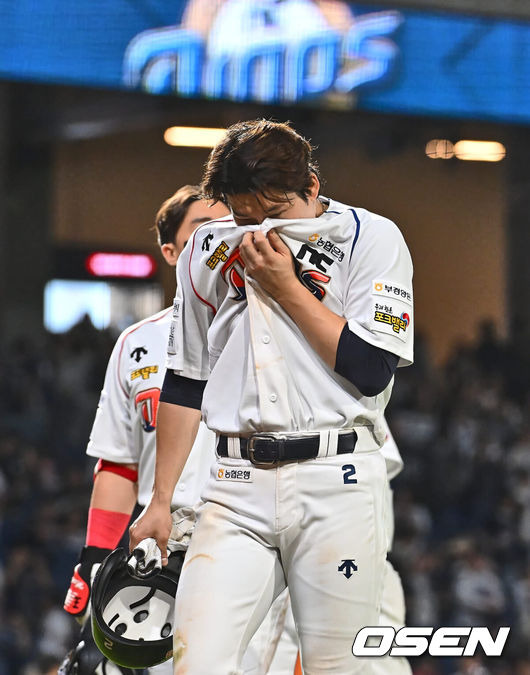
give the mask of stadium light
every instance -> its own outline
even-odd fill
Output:
[[[164,139],[167,144],[173,146],[199,147],[210,148],[214,147],[223,137],[226,130],[222,128],[188,127],[175,126],[167,129],[164,133]]]
[[[506,150],[503,144],[493,141],[481,141],[461,140],[455,143],[447,139],[432,139],[426,144],[425,151],[426,155],[432,159],[450,159],[454,157],[461,160],[468,161],[478,161],[495,162],[500,161],[506,156]]]
[[[502,143],[493,141],[481,141],[461,140],[456,143],[454,147],[455,156],[459,159],[469,161],[478,161],[495,162],[500,161],[506,156],[506,149]]]
[[[428,157],[432,159],[449,159],[454,157],[454,147],[452,142],[446,139],[433,139],[426,144],[425,152]]]

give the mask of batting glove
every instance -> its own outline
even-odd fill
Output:
[[[90,592],[93,579],[101,562],[111,553],[111,549],[107,549],[90,546],[85,546],[82,550],[79,562],[75,567],[68,591],[67,592],[64,603],[64,610],[70,614],[83,626],[89,615],[90,605]]]

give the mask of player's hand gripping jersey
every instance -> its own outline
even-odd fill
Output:
[[[358,427],[379,447],[385,438],[381,416],[390,395],[392,383],[379,395],[366,398],[347,380],[328,367],[319,357],[284,310],[245,273],[238,247],[245,232],[275,228],[292,252],[300,281],[333,312],[346,318],[350,329],[365,341],[400,356],[400,366],[411,364],[413,356],[413,310],[411,258],[400,231],[389,219],[330,200],[326,211],[320,217],[297,220],[265,219],[260,226],[236,226],[231,217],[210,223],[198,229],[179,260],[177,271],[178,283],[168,348],[168,367],[184,377],[208,380],[203,399],[203,416],[209,428],[224,434],[243,434],[258,431],[302,431]]]
[[[160,391],[164,377],[167,339],[172,310],[166,309],[130,327],[123,332],[117,341],[109,361],[99,404],[87,449],[88,455],[119,463],[138,463],[138,503],[143,506],[150,500],[153,481],[155,458],[155,432]],[[213,456],[214,436],[201,424],[195,444],[173,495],[172,508],[192,506],[198,501],[201,489],[207,479]]]

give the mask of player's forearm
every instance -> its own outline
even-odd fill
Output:
[[[152,502],[170,505],[175,486],[181,474],[194,442],[198,430],[201,414],[199,410],[161,401],[159,405],[157,421],[156,438],[156,452],[155,475]]]
[[[335,368],[338,343],[346,321],[345,317],[340,317],[325,306],[308,290],[296,280],[281,293],[276,296],[276,300],[296,323],[311,346],[330,368]]]
[[[93,508],[123,513],[132,513],[137,497],[137,483],[114,473],[107,471],[101,471],[95,476],[91,499],[90,508]],[[126,464],[125,467],[132,469],[137,469],[137,464]]]

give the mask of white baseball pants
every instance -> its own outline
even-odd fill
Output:
[[[357,449],[352,453],[287,464],[274,468],[255,468],[248,461],[228,458],[219,459],[203,492],[204,503],[186,558],[177,592],[175,630],[175,674],[180,675],[240,675],[243,653],[276,598],[288,584],[301,646],[302,660],[305,675],[372,673],[370,664],[351,655],[353,638],[361,627],[378,624],[387,541],[385,522],[385,489],[387,482],[385,463],[379,451]]]
[[[250,642],[242,660],[242,670],[245,675],[293,675],[298,651],[298,639],[290,606],[289,596],[287,590],[281,593],[272,605],[264,620]],[[173,675],[173,658],[163,663],[148,669],[149,675]]]

